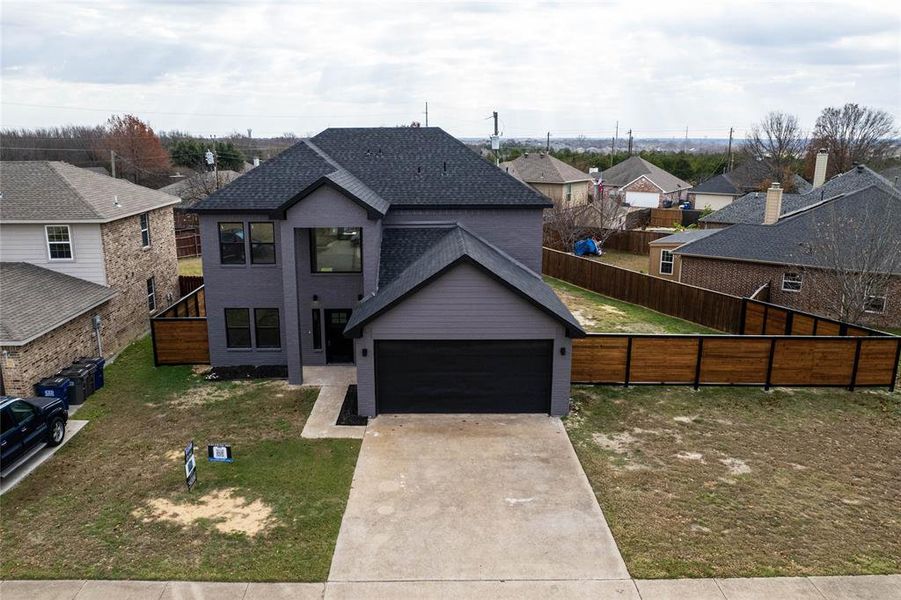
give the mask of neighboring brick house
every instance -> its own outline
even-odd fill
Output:
[[[56,161],[0,162],[0,259],[4,285],[0,341],[3,353],[0,364],[6,394],[29,395],[34,381],[52,374],[78,356],[95,355],[101,350],[107,359],[149,330],[149,318],[179,296],[172,208],[180,199],[124,181]],[[51,306],[58,300],[64,300],[65,307],[35,312],[36,308]],[[100,341],[93,325],[94,315],[99,317]],[[101,304],[93,301],[103,291],[108,292]],[[20,274],[27,275],[28,287],[21,287]]]
[[[776,304],[838,317],[833,308],[836,302],[838,282],[845,282],[846,290],[861,289],[850,276],[836,276],[835,266],[841,264],[845,271],[883,273],[872,289],[861,291],[855,301],[864,311],[860,321],[871,326],[884,327],[901,327],[901,193],[890,186],[874,184],[862,189],[828,197],[816,204],[788,213],[781,212],[782,191],[775,186],[768,190],[763,224],[736,224],[724,229],[710,230],[709,235],[677,247],[672,253],[682,261],[678,279],[684,283],[747,297],[762,285],[770,283],[770,300]]]
[[[690,229],[651,241],[649,245],[649,262],[648,273],[653,276],[679,281],[681,274],[681,257],[674,253],[677,248],[712,234],[715,230],[706,230]]]
[[[677,204],[691,185],[639,156],[633,156],[600,173],[600,188],[606,196],[615,198],[625,204],[636,207],[659,208],[668,203]]]
[[[541,194],[552,200],[556,206],[571,207],[585,205],[590,201],[592,184],[591,177],[566,163],[544,152],[532,153],[528,152],[511,161],[503,163],[499,166],[506,172],[527,184]]]

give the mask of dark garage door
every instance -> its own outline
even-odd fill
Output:
[[[549,340],[458,341],[383,341],[375,341],[376,396],[378,413],[482,413],[549,412],[551,391],[551,377],[553,341]]]

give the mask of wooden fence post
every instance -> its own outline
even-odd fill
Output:
[[[698,339],[697,360],[696,364],[694,385],[694,389],[697,390],[699,389],[701,371],[701,367],[703,350],[703,345],[704,337],[699,335]]]
[[[771,339],[766,378],[764,389],[768,391],[771,386],[771,380],[774,358],[776,343],[776,339],[775,337]]]
[[[629,383],[631,366],[631,361],[632,347],[633,337],[629,336],[627,341],[626,362],[625,366],[624,387],[628,387]]]
[[[852,371],[851,380],[848,389],[850,391],[854,391],[856,382],[859,365],[861,350],[862,342],[862,338],[858,337],[856,341],[856,345],[855,354]]]

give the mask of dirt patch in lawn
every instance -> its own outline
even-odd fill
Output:
[[[743,388],[634,387],[576,386],[572,414],[564,420],[583,467],[595,491],[632,576],[643,578],[782,576],[880,574],[901,572],[901,521],[898,510],[901,477],[901,398],[896,394],[876,391],[854,392],[831,389],[764,390]]]
[[[252,537],[259,534],[272,524],[272,509],[258,499],[251,502],[236,494],[236,490],[229,488],[210,492],[193,502],[178,503],[163,498],[151,500],[146,506],[131,513],[145,522],[156,521],[168,521],[185,527],[194,526],[202,522],[211,522],[216,529],[223,533],[241,533]]]

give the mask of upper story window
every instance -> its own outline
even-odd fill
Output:
[[[73,251],[69,225],[48,225],[45,228],[49,260],[73,260]]]
[[[781,287],[782,291],[791,292],[797,292],[801,291],[803,280],[803,274],[791,272],[787,272],[783,274],[782,286]]]
[[[223,264],[245,264],[246,260],[245,253],[245,241],[244,224],[241,222],[219,222],[219,231],[220,261]]]
[[[314,273],[360,273],[362,268],[362,232],[360,227],[333,227],[310,229],[311,247],[311,268]]]
[[[864,308],[865,312],[870,313],[881,314],[885,312],[886,298],[884,295],[869,295],[865,297]]]
[[[674,260],[672,252],[665,249],[661,251],[660,266],[660,273],[662,274],[669,275],[673,273]]]
[[[150,217],[149,213],[144,213],[139,216],[142,248],[147,248],[151,246],[150,227]]]
[[[249,225],[250,229],[251,259],[251,264],[275,264],[275,254],[274,225],[272,222],[251,222]]]

